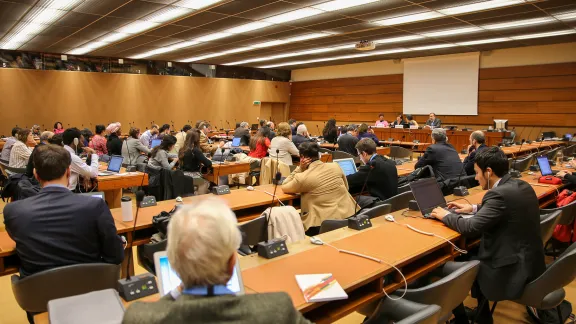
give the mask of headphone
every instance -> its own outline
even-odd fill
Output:
[[[77,138],[77,137],[73,139],[73,142],[75,146],[75,154],[78,155],[78,150],[79,138]]]

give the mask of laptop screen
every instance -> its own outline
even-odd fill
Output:
[[[108,166],[108,171],[116,172],[120,172],[121,166],[122,168],[123,157],[121,156],[111,156]]]
[[[237,138],[233,138],[232,143],[232,147],[239,147],[240,145],[241,138],[239,137],[235,137]]]
[[[153,139],[155,140],[152,140],[151,144],[151,148],[153,148],[161,144],[162,140],[158,139]]]
[[[332,161],[336,163],[339,165],[346,176],[353,174],[357,172],[356,164],[352,158],[348,158],[344,159],[337,159]]]
[[[173,271],[170,265],[167,255],[163,251],[157,259],[158,265],[156,266],[157,270],[157,276],[160,282],[159,286],[161,289],[160,293],[162,297],[167,294],[174,289],[179,285],[180,285],[181,281],[177,274]],[[226,287],[237,295],[239,294],[243,294],[244,287],[239,272],[239,266],[237,262],[234,268],[234,272],[231,278],[226,285]]]
[[[105,199],[104,192],[90,192],[88,193],[80,193],[79,195],[89,196],[94,198],[98,198],[103,200]]]
[[[541,173],[542,176],[546,176],[551,175],[553,174],[551,168],[549,161],[547,156],[541,156],[537,158],[537,160]]]
[[[439,207],[446,207],[446,202],[441,190],[435,178],[430,178],[428,179],[423,179],[410,183],[410,187],[412,192],[423,215],[429,214],[434,208]]]

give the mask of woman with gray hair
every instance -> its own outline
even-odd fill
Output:
[[[235,215],[222,199],[210,197],[194,204],[182,206],[172,217],[168,227],[167,255],[171,266],[182,281],[181,285],[155,303],[134,303],[127,309],[123,320],[123,324],[182,323],[273,323],[277,324],[290,323],[310,323],[295,309],[289,296],[283,292],[236,296],[225,286],[233,274],[237,258],[236,252],[242,240]]]

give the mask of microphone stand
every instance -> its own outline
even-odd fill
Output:
[[[516,161],[519,153],[520,153],[522,147],[525,142],[525,139],[522,139],[520,147],[517,152],[516,156],[515,156],[512,169],[509,172],[510,176],[514,178],[521,178],[521,172],[517,171],[515,168]]]

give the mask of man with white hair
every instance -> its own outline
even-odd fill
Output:
[[[155,303],[136,303],[130,306],[124,315],[123,324],[174,323],[273,323],[278,324],[287,323],[310,323],[295,309],[289,296],[283,292],[236,296],[226,288],[226,284],[232,276],[237,258],[236,250],[241,244],[241,234],[237,226],[236,216],[224,202],[217,198],[208,198],[195,204],[184,206],[172,216],[168,229],[167,253],[170,264],[182,281],[181,285]]]
[[[458,153],[452,145],[446,142],[448,140],[445,129],[440,128],[436,128],[432,130],[431,138],[432,140],[432,145],[428,146],[423,156],[418,161],[415,166],[415,168],[420,168],[429,165],[431,166],[435,174],[436,178],[449,179],[454,178],[458,178],[460,173],[463,172],[463,166]]]
[[[239,127],[235,130],[233,137],[236,138],[240,138],[240,145],[243,146],[248,146],[250,141],[250,126],[248,122],[241,122]]]
[[[293,135],[292,140],[295,146],[297,147],[301,144],[305,142],[310,142],[309,134],[307,130],[307,127],[303,124],[302,124],[297,127],[296,135]]]

